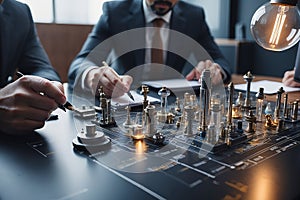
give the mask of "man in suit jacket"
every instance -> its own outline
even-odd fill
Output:
[[[283,84],[287,86],[294,87],[300,87],[300,46],[298,43],[298,48],[297,55],[295,61],[295,65],[293,70],[290,70],[286,71],[282,80]]]
[[[16,134],[21,134],[42,127],[45,121],[49,116],[51,112],[57,108],[57,103],[63,104],[66,100],[63,90],[62,84],[59,82],[60,78],[51,65],[47,56],[38,39],[30,11],[28,6],[14,0],[0,0],[0,132]],[[18,70],[26,75],[14,81],[14,76],[17,70]],[[39,95],[43,93],[46,95]]]
[[[230,69],[227,62],[215,42],[206,23],[203,9],[185,2],[176,0],[125,0],[127,1],[106,2],[103,7],[103,14],[85,43],[82,49],[71,65],[69,72],[69,80],[71,87],[78,83],[81,87],[90,89],[94,94],[98,85],[102,85],[106,94],[110,95],[119,96],[128,91],[132,82],[132,77],[127,75],[123,76],[118,76],[118,74],[125,74],[134,68],[151,62],[151,53],[149,49],[151,41],[151,33],[146,27],[154,26],[153,20],[157,18],[163,19],[163,25],[160,33],[162,37],[163,59],[163,64],[172,68],[183,75],[189,80],[200,78],[201,72],[205,69],[211,69],[213,83],[226,82],[230,81]],[[200,51],[201,48],[207,51],[206,59],[199,59],[193,67],[188,59],[195,51]],[[112,68],[102,65],[101,61],[109,59],[111,55],[115,55],[110,61]],[[138,75],[145,75],[147,70],[142,71]],[[159,72],[168,74],[162,70],[155,73],[159,76]],[[158,70],[154,66],[149,72]]]

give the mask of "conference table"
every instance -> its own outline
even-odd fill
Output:
[[[45,126],[29,135],[23,136],[10,136],[1,134],[0,139],[0,200],[29,199],[36,199],[40,200],[51,199],[63,200],[74,199],[192,199],[222,199],[226,200],[253,199],[300,199],[300,192],[299,188],[300,182],[300,131],[293,129],[294,133],[288,136],[276,137],[277,146],[267,143],[260,147],[253,150],[251,154],[229,165],[230,155],[221,161],[207,157],[203,160],[191,162],[200,158],[191,156],[188,161],[193,164],[189,165],[184,162],[182,158],[172,158],[172,162],[154,170],[136,171],[121,170],[107,165],[99,159],[95,159],[96,155],[88,155],[74,149],[72,143],[78,132],[74,123],[73,113],[69,111],[65,112],[57,109],[54,113],[58,115],[58,119],[46,122]],[[203,163],[218,167],[208,173],[200,168]],[[233,83],[245,83],[241,75],[233,75]],[[279,78],[256,76],[256,80],[272,80],[279,81]],[[290,99],[298,99],[300,92],[290,93]],[[267,95],[268,100],[277,100],[275,95]],[[271,153],[267,149],[275,153],[264,159],[266,153]],[[214,155],[216,159],[220,155]],[[114,151],[113,146],[110,151]]]

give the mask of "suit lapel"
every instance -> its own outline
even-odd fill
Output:
[[[177,5],[174,6],[171,18],[170,25],[170,29],[181,33],[185,33],[187,20],[183,17],[183,12],[179,5],[180,2],[178,2]],[[182,48],[181,44],[178,40],[178,35],[176,38],[176,34],[172,34],[172,32],[170,32],[169,40],[168,45],[169,46],[168,49],[177,50],[175,49],[180,49]],[[169,53],[167,55],[167,59],[166,64],[171,67],[175,67],[177,62],[176,60],[176,56],[173,55]]]
[[[10,22],[10,14],[8,10],[6,9],[4,9],[4,7],[8,7],[7,3],[9,3],[9,1],[4,1],[2,5],[2,9],[0,15],[1,15],[0,19],[1,27],[1,38],[0,36],[1,42],[1,65],[1,72],[0,76],[1,78],[1,82],[6,84],[7,80],[7,76],[9,69],[10,66],[6,66],[8,65],[8,55],[10,55],[9,52],[11,51],[10,46],[8,41],[12,41],[10,39],[10,34],[9,27],[10,27],[12,22]]]
[[[128,26],[130,29],[144,27],[145,23],[145,18],[143,13],[142,0],[133,0],[131,6],[129,10],[129,18],[130,24],[129,22]]]
[[[145,26],[145,18],[142,5],[142,0],[133,0],[132,3],[131,7],[129,11],[129,18],[128,29],[144,28]],[[138,46],[143,50],[140,50],[136,51],[135,56],[135,66],[138,66],[144,64],[145,56],[145,49],[143,48],[145,45],[145,30],[143,29],[141,29],[137,32],[139,33],[138,35],[132,34],[130,35],[131,39],[130,41],[134,41],[138,43]]]
[[[3,22],[3,7],[1,3],[0,6],[0,88],[3,82],[4,84],[4,68],[3,70],[4,65],[3,61],[4,53],[3,38],[4,28],[2,20]]]

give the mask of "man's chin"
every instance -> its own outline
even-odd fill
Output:
[[[158,9],[160,10],[155,10],[155,14],[160,15],[158,16],[162,16],[168,13],[171,9],[166,10],[164,9]]]
[[[172,8],[172,4],[169,2],[158,2],[160,3],[155,3],[152,5],[151,6],[152,11],[156,14],[161,16],[167,14]]]

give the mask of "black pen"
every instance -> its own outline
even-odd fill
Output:
[[[64,111],[66,112],[66,109],[73,111],[75,110],[75,109],[72,104],[67,101],[64,105],[60,104],[58,104],[58,107]],[[16,74],[18,78],[22,78],[20,77],[24,76],[24,74],[18,71],[17,70]]]
[[[133,96],[130,92],[129,90],[126,94],[134,101],[135,101]],[[104,61],[103,60],[102,64],[107,67],[111,67]],[[120,78],[118,74],[116,73],[114,72],[116,71],[113,71],[115,75],[119,78]]]

